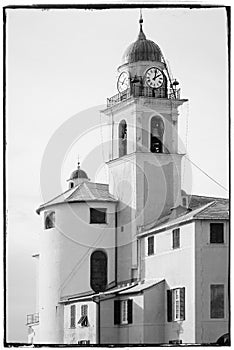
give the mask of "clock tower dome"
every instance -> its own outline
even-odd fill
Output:
[[[118,281],[143,278],[144,272],[139,259],[141,249],[138,243],[138,233],[146,228],[153,227],[158,221],[171,214],[174,208],[182,205],[181,198],[181,160],[183,155],[178,153],[178,130],[179,108],[187,99],[181,99],[177,81],[172,79],[169,73],[161,50],[157,44],[146,38],[142,28],[143,20],[141,16],[139,34],[137,40],[128,47],[123,56],[122,64],[118,69],[117,94],[107,100],[107,108],[102,111],[108,119],[110,137],[109,162],[108,160],[110,190],[119,200],[117,215]]]

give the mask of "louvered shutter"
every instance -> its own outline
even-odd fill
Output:
[[[120,300],[115,300],[114,303],[114,324],[120,324]]]
[[[128,324],[131,324],[132,323],[133,315],[133,301],[134,300],[130,299],[128,301]]]
[[[180,320],[185,320],[185,288],[180,288]]]
[[[167,321],[170,322],[172,321],[172,290],[167,290]]]

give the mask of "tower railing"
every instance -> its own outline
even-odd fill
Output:
[[[138,85],[133,85],[129,88],[123,92],[117,94],[109,98],[107,98],[107,107],[110,107],[115,105],[130,98],[131,96],[136,97],[157,98],[179,99],[180,99],[180,89],[170,89],[172,88],[166,89],[153,89],[149,87]]]

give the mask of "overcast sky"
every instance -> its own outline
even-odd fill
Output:
[[[38,237],[41,227],[41,221],[35,210],[43,201],[67,188],[67,180],[77,165],[78,153],[82,164],[92,181],[108,181],[106,169],[102,167],[109,154],[100,145],[106,133],[105,127],[97,128],[105,120],[98,111],[106,104],[106,98],[116,94],[117,68],[121,63],[122,55],[129,44],[136,40],[139,30],[139,9],[109,9],[101,10],[53,9],[49,10],[31,9],[8,9],[6,32],[7,37],[6,60],[7,85],[6,90],[7,106],[7,196],[8,218],[7,259],[8,304],[8,341],[27,342],[26,314],[37,312],[35,305],[35,263],[30,255],[38,252]],[[145,36],[157,43],[168,61],[173,75],[180,83],[183,98],[189,98],[189,103],[183,107],[180,122],[181,152],[187,147],[187,156],[195,163],[223,186],[228,188],[228,74],[227,21],[224,9],[171,9],[143,9],[144,27]],[[223,197],[227,197],[228,193],[187,162],[183,165],[183,188],[189,193]],[[46,158],[57,138],[65,140],[63,149],[54,149],[53,154]],[[46,171],[42,165],[45,158],[48,166]],[[53,186],[59,180],[60,186]]]

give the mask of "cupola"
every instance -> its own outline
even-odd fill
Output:
[[[78,162],[78,166],[76,170],[73,171],[69,179],[68,178],[69,184],[69,188],[72,188],[81,183],[84,182],[90,181],[86,172],[80,168],[80,162]]]
[[[161,62],[162,60],[162,54],[160,49],[158,45],[152,41],[147,39],[146,38],[145,34],[144,34],[142,26],[143,22],[142,15],[139,21],[140,25],[140,31],[137,40],[131,44],[130,45],[126,50],[123,56],[122,63],[123,64],[134,63],[140,61],[154,61]]]

